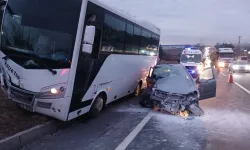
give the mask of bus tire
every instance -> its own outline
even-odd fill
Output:
[[[104,98],[102,96],[98,95],[95,99],[89,111],[88,116],[92,118],[94,118],[98,116],[101,112],[103,108],[104,104]]]
[[[136,96],[139,96],[141,91],[141,85],[142,84],[138,83],[134,92],[135,97]]]

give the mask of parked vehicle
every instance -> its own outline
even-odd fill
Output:
[[[149,74],[147,78],[147,89],[142,95],[140,101],[140,105],[144,107],[157,107],[165,110],[171,113],[177,113],[186,110],[190,110],[190,107],[197,106],[199,105],[199,101],[202,100],[214,97],[216,96],[216,81],[214,72],[212,68],[207,68],[202,71],[199,77],[195,81],[191,76],[182,64],[164,64],[162,65],[156,65],[155,67],[151,68]]]

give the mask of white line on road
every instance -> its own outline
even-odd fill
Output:
[[[250,91],[248,90],[244,87],[238,83],[236,82],[234,82],[236,85],[249,94],[250,94]]]
[[[123,140],[115,150],[125,150],[127,147],[133,140],[142,129],[151,118],[153,116],[152,112],[149,112],[146,117],[142,120],[130,134]]]
[[[224,74],[225,73],[220,72],[220,74],[224,75],[222,76],[228,76]]]
[[[238,83],[236,82],[233,83],[235,84],[243,90],[249,94],[250,94],[250,91],[248,90],[244,87]],[[225,73],[220,72],[223,76],[228,76],[224,74]]]

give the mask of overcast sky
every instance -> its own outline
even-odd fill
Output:
[[[197,43],[201,41],[206,44],[214,44],[217,42],[231,42],[235,43],[238,42],[238,35],[242,35],[242,42],[250,42],[250,0],[100,0],[109,5],[114,6],[128,12],[133,15],[138,19],[145,20],[149,21],[153,23],[161,29],[162,36],[161,41],[162,44],[188,44]]]

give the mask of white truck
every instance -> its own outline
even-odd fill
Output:
[[[185,67],[193,78],[195,78],[199,77],[200,71],[201,73],[204,68],[204,65],[202,61],[203,59],[201,50],[197,49],[189,48],[183,50],[181,55],[180,62],[184,67],[185,65]]]
[[[218,65],[220,68],[224,68],[229,66],[229,64],[231,64],[234,60],[234,52],[232,48],[219,48],[218,51],[219,52]]]

